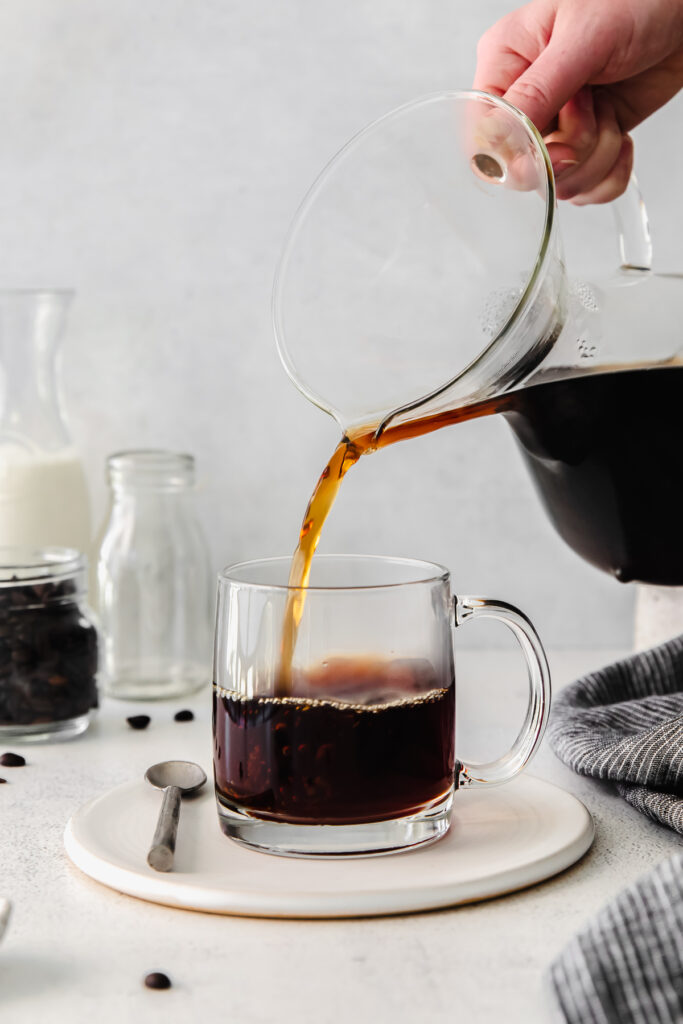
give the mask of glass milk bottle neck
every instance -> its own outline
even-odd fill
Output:
[[[152,505],[171,502],[177,504],[182,502],[193,492],[195,475],[193,456],[154,450],[140,450],[118,453],[108,459],[108,477],[115,503],[130,503]]]
[[[59,387],[59,354],[72,293],[67,291],[27,290],[15,291],[1,290],[0,295],[0,441],[30,452],[40,450],[52,454],[70,446],[71,441],[65,421]]]

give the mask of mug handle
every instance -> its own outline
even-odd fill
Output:
[[[646,272],[651,270],[652,262],[652,245],[647,214],[635,174],[632,173],[626,191],[612,203],[612,207],[618,236],[622,270],[637,270]]]
[[[510,781],[524,768],[537,749],[544,734],[550,709],[551,689],[550,674],[547,658],[539,637],[529,619],[516,607],[505,602],[481,597],[467,596],[454,596],[454,629],[475,618],[492,618],[503,622],[514,634],[521,648],[527,665],[529,688],[529,701],[524,721],[518,735],[509,751],[492,762],[467,764],[460,762],[456,766],[458,788],[475,785],[496,785]]]

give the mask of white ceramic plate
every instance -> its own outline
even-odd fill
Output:
[[[66,852],[77,867],[94,879],[125,894],[162,904],[216,913],[272,917],[324,917],[367,916],[427,910],[497,896],[543,880],[574,864],[591,845],[595,828],[588,810],[575,797],[548,783],[526,775],[501,788],[464,790],[456,795],[452,827],[444,839],[420,850],[376,858],[341,860],[290,859],[251,851],[226,838],[219,828],[212,792],[183,804],[173,873],[159,874],[147,866],[146,857],[162,796],[142,781],[118,787],[80,809],[68,823],[65,835]]]

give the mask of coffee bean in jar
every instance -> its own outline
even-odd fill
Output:
[[[53,547],[38,549],[0,547],[0,737],[20,736],[27,740],[74,737],[87,728],[93,709],[97,707],[97,680],[98,652],[97,633],[87,606],[87,574],[85,558],[73,549]]]

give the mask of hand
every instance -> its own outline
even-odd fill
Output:
[[[683,85],[683,0],[535,0],[508,15],[489,29],[479,41],[474,88],[503,97],[524,112],[542,132],[553,164],[559,198],[572,200],[577,205],[608,202],[624,192],[632,170],[633,144],[628,132],[674,96]]]

